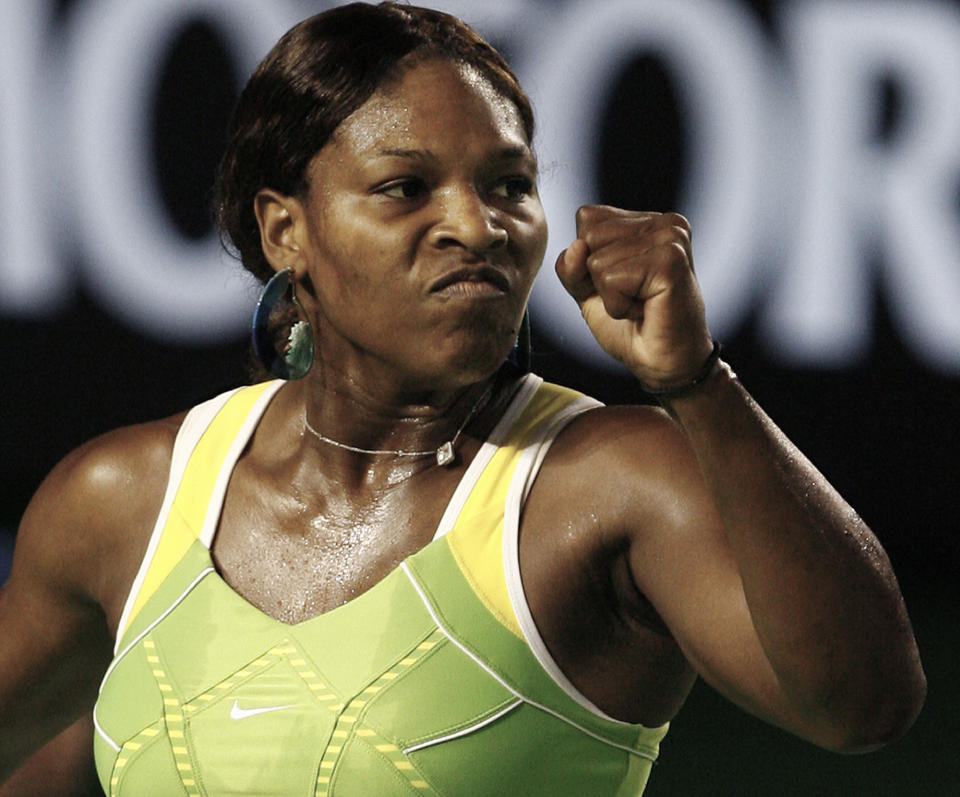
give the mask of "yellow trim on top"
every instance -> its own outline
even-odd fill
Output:
[[[477,481],[447,537],[448,545],[463,575],[477,596],[496,619],[519,638],[524,637],[514,612],[506,584],[503,556],[503,523],[507,494],[523,450],[533,441],[542,423],[580,396],[578,392],[544,382],[527,404]]]

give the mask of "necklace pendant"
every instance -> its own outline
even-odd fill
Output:
[[[452,463],[455,458],[455,452],[453,446],[453,441],[448,441],[436,450],[436,461],[439,466],[446,466]]]

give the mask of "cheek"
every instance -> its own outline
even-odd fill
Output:
[[[314,269],[321,277],[322,283],[317,289],[323,291],[325,286],[330,298],[340,301],[361,299],[389,291],[391,287],[396,287],[398,262],[401,256],[401,248],[398,242],[384,235],[382,227],[360,224],[355,220],[347,223],[329,224],[319,228],[312,248],[314,256]]]
[[[548,231],[545,218],[542,213],[523,226],[518,237],[518,253],[529,272],[531,282],[538,272],[545,254],[548,237]]]

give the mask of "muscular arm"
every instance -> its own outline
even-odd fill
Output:
[[[630,539],[628,559],[636,586],[653,603],[693,666],[723,693],[752,712],[830,749],[867,750],[899,735],[912,723],[923,701],[925,680],[899,589],[883,549],[857,515],[753,401],[725,365],[695,388],[661,400],[672,418],[634,423],[627,417],[618,435],[604,433],[615,499],[605,505],[607,530]],[[557,271],[600,344],[648,386],[665,390],[686,383],[699,371],[711,346],[693,266],[688,223],[682,217],[589,206],[577,213],[578,238],[558,260]]]
[[[0,779],[7,777],[20,762],[49,738],[93,707],[99,677],[109,662],[111,644],[104,615],[97,603],[89,576],[96,568],[96,545],[89,545],[90,533],[84,526],[91,521],[69,498],[69,465],[53,473],[34,499],[21,522],[11,575],[0,596],[0,740]]]
[[[741,706],[824,747],[847,752],[869,749],[899,737],[912,723],[923,700],[924,678],[912,632],[892,568],[879,542],[854,511],[758,407],[725,367],[694,393],[669,403],[681,441],[663,431],[664,459],[673,474],[668,478],[684,502],[682,509],[670,500],[659,512],[660,533],[647,529],[635,534],[629,557],[638,586],[657,606],[691,663],[709,682]]]
[[[112,630],[148,539],[149,531],[161,500],[175,425],[160,423],[116,431],[75,451],[59,464],[41,486],[24,515],[18,534],[10,578],[0,593],[0,782],[50,738],[92,709],[100,680],[112,656]]]

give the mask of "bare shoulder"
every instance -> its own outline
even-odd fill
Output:
[[[16,589],[21,578],[39,579],[66,596],[100,605],[108,614],[117,597],[114,593],[117,585],[129,583],[148,541],[149,534],[163,498],[174,442],[183,414],[161,420],[118,429],[91,440],[67,455],[44,480],[25,512],[18,534],[10,585]]]
[[[527,602],[546,644],[569,679],[596,704],[617,718],[657,726],[673,717],[691,688],[693,675],[661,607],[658,576],[673,541],[693,526],[703,492],[696,462],[681,430],[666,412],[649,406],[601,407],[578,416],[560,432],[551,447],[524,506],[520,534],[520,561]],[[660,578],[668,582],[673,574],[665,573]]]
[[[600,407],[576,418],[556,437],[531,492],[525,509],[538,528],[537,533],[553,537],[563,528],[564,544],[576,539],[580,561],[610,562],[623,554],[630,557],[633,576],[641,589],[657,589],[648,579],[658,573],[657,567],[640,567],[637,563],[661,562],[668,551],[691,551],[717,539],[720,524],[695,455],[681,427],[663,409],[649,406]]]
[[[624,441],[624,437],[630,438],[633,443],[637,442],[636,436],[642,437],[647,444],[656,444],[664,441],[659,438],[673,439],[681,432],[667,412],[658,406],[648,405],[613,405],[597,407],[580,415],[566,427],[560,438],[566,437],[568,444],[582,439],[590,445],[594,445],[603,440],[616,447]]]
[[[618,406],[595,408],[575,418],[558,435],[547,454],[524,508],[528,538],[543,536],[553,539],[549,544],[567,545],[576,540],[578,561],[609,561],[631,549],[646,548],[655,562],[658,549],[676,544],[681,536],[688,538],[715,524],[715,514],[695,456],[681,428],[663,409],[650,406]]]
[[[98,683],[112,656],[113,637],[126,595],[147,545],[153,523],[162,502],[174,442],[182,415],[167,420],[120,429],[90,441],[65,457],[44,480],[24,514],[17,537],[10,577],[0,590],[0,782],[43,743],[93,707]]]
[[[629,494],[637,499],[648,490],[661,495],[665,489],[680,489],[686,480],[699,478],[695,457],[680,427],[663,409],[652,406],[626,405],[596,408],[577,417],[557,437],[544,464],[546,481],[563,476],[594,491],[598,489],[622,492],[625,485],[629,485]]]

